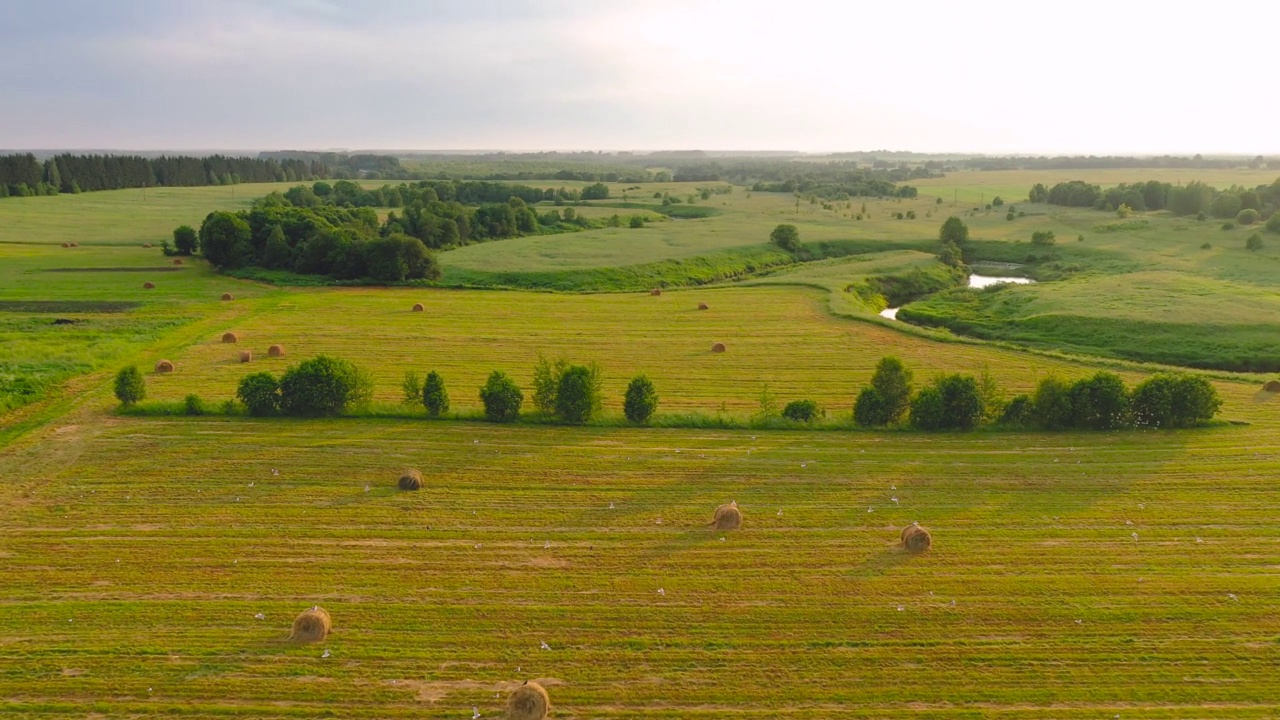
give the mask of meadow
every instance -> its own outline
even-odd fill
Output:
[[[218,207],[238,207],[222,187],[147,191],[165,207],[130,216],[134,191],[0,201],[0,377],[41,377],[48,389],[0,417],[0,712],[13,717],[473,717],[501,717],[507,693],[532,678],[550,690],[555,718],[865,718],[911,713],[943,718],[1272,717],[1280,713],[1274,676],[1280,657],[1277,505],[1280,501],[1280,397],[1259,390],[1261,375],[1213,372],[1223,421],[1194,430],[1087,433],[744,430],[620,426],[621,396],[629,377],[643,371],[658,385],[660,414],[750,418],[766,386],[778,402],[811,397],[841,419],[883,355],[901,356],[922,383],[939,372],[990,373],[1010,396],[1053,374],[1070,380],[1108,367],[1133,383],[1163,368],[1099,354],[1097,344],[1040,343],[1036,351],[888,322],[845,288],[868,278],[935,268],[930,250],[944,211],[932,197],[869,204],[870,220],[784,196],[736,191],[706,201],[723,213],[699,220],[656,220],[651,227],[499,241],[441,254],[447,274],[467,263],[478,280],[510,250],[529,261],[503,272],[560,273],[551,251],[568,253],[578,274],[762,251],[773,224],[795,221],[805,242],[843,243],[852,254],[755,272],[735,282],[685,288],[673,269],[665,292],[557,293],[494,289],[277,287],[221,276],[197,259],[178,265],[142,246]],[[998,290],[992,297],[1027,297],[1037,316],[1090,317],[1138,333],[1176,306],[1204,338],[1224,337],[1244,302],[1262,327],[1274,322],[1276,309],[1263,289],[1271,255],[1197,248],[1221,230],[1152,215],[1146,230],[1094,233],[1105,214],[1026,205],[1027,217],[965,213],[981,252],[1005,258],[1033,228],[1057,228],[1061,254],[1038,285]],[[381,414],[397,404],[404,372],[441,371],[457,412],[475,414],[478,387],[492,369],[508,370],[528,394],[538,354],[602,365],[607,425],[580,427],[361,416],[317,420],[118,415],[111,378],[126,363],[144,368],[149,401],[227,400],[245,372],[282,369],[321,352],[351,359],[372,373]],[[286,642],[292,617],[317,603],[332,612],[335,632],[321,644]],[[897,547],[899,530],[917,520],[933,532],[933,550],[910,556]],[[714,507],[733,500],[746,514],[743,529],[720,533],[708,527]],[[401,493],[394,483],[405,466],[424,472],[423,490]],[[613,247],[648,232],[681,234],[674,241]],[[895,207],[916,208],[918,220],[888,219]],[[172,375],[150,372],[161,357],[177,364]],[[268,345],[284,344],[286,358],[264,358]],[[35,209],[35,202],[66,201],[56,213]]]

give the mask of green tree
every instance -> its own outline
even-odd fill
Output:
[[[561,376],[558,386],[555,405],[556,413],[563,421],[574,424],[579,424],[589,421],[601,404],[598,376],[592,369],[585,366],[569,366]]]
[[[798,229],[794,225],[786,224],[781,224],[776,226],[770,235],[770,241],[787,252],[794,253],[799,252],[801,245]]]
[[[270,269],[289,269],[293,267],[293,252],[286,238],[282,228],[279,224],[274,224],[271,228],[263,253],[262,265]]]
[[[645,224],[643,216],[635,215],[630,217],[629,224],[630,229],[639,229],[643,228]]]
[[[629,382],[624,399],[624,414],[629,421],[638,424],[642,424],[648,421],[657,408],[659,398],[653,383],[645,375],[638,375]]]
[[[1028,197],[1029,201],[1033,203],[1044,203],[1048,201],[1049,191],[1047,187],[1042,183],[1038,183],[1030,190]]]
[[[892,356],[885,356],[878,362],[870,384],[879,395],[884,407],[884,422],[878,424],[889,424],[898,422],[909,408],[912,389],[913,372],[899,359]]]
[[[144,378],[136,366],[128,366],[119,371],[115,379],[114,388],[115,395],[122,405],[127,407],[135,404],[145,398],[146,391]]]
[[[1264,244],[1263,239],[1260,233],[1254,232],[1246,238],[1246,250],[1254,251],[1262,249]]]
[[[911,404],[909,420],[911,426],[916,429],[930,431],[942,429],[945,425],[945,409],[941,392],[935,387],[930,386],[921,390],[916,396]]]
[[[1236,216],[1236,220],[1240,225],[1247,226],[1258,222],[1260,216],[1258,210],[1247,208],[1240,211]]]
[[[441,272],[435,257],[418,238],[402,234],[394,234],[387,237],[369,241],[364,244],[364,259],[369,277],[383,282],[400,282],[417,279],[439,279]]]
[[[1071,386],[1064,381],[1052,376],[1041,381],[1031,399],[1031,413],[1037,426],[1051,430],[1059,430],[1071,427],[1074,415],[1071,400]]]
[[[321,355],[287,369],[280,381],[281,409],[287,415],[310,416],[336,416],[351,407],[367,403],[372,394],[372,382],[367,373],[348,361]]]
[[[873,387],[864,387],[859,394],[855,402],[854,411],[854,420],[859,426],[868,427],[884,426],[889,422],[887,405],[880,393]]]
[[[479,395],[484,405],[486,418],[493,422],[512,422],[518,418],[523,399],[523,394],[513,380],[503,372],[495,370],[491,373],[486,382],[481,388]]]
[[[421,403],[423,395],[421,378],[416,371],[409,370],[404,373],[401,386],[402,392],[402,404],[407,405],[415,405]]]
[[[242,402],[251,416],[267,416],[277,414],[280,410],[281,403],[280,382],[269,372],[259,372],[244,376],[239,383],[236,393],[237,398]]]
[[[556,413],[556,398],[559,388],[561,378],[569,366],[568,360],[562,357],[552,362],[539,353],[534,367],[533,380],[534,389],[532,398],[535,409],[542,414],[550,415]]]
[[[808,399],[792,401],[785,406],[782,412],[782,416],[787,419],[796,422],[810,423],[819,416],[821,412],[819,406],[815,401]]]
[[[1267,231],[1271,233],[1280,234],[1280,211],[1278,211],[1273,213],[1266,223],[1265,227]]]
[[[431,417],[438,417],[449,410],[450,405],[449,398],[442,376],[434,370],[428,373],[422,387],[422,403]]]
[[[1032,244],[1038,246],[1051,246],[1055,244],[1056,240],[1055,234],[1051,231],[1037,231],[1032,233],[1031,242]]]
[[[1098,372],[1094,376],[1076,381],[1069,390],[1071,426],[1082,429],[1107,430],[1128,426],[1130,401],[1128,391],[1122,379],[1117,374],[1106,372]]]
[[[956,216],[950,216],[943,224],[940,229],[939,236],[940,240],[944,245],[950,243],[962,248],[969,238],[969,230],[965,224]]]
[[[220,268],[233,268],[252,263],[251,228],[245,220],[234,213],[223,211],[216,211],[208,215],[202,224],[199,235],[199,244],[210,263]]]
[[[1221,193],[1212,199],[1209,210],[1211,214],[1217,218],[1234,218],[1241,212],[1241,202],[1237,195],[1229,193]]]
[[[187,225],[182,225],[175,229],[173,233],[174,247],[177,255],[189,256],[198,251],[199,243],[199,237],[195,229]]]
[[[1163,373],[1152,376],[1136,386],[1131,397],[1133,417],[1136,424],[1143,427],[1162,428],[1190,427],[1212,419],[1221,406],[1221,401],[1212,385],[1203,377],[1194,375]]]

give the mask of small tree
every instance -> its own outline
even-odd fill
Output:
[[[659,399],[653,384],[645,375],[639,375],[632,379],[627,388],[624,399],[624,414],[630,422],[642,424],[648,421],[656,409]]]
[[[414,371],[405,371],[402,382],[402,404],[407,405],[414,405],[420,403],[423,396],[422,385],[419,375]]]
[[[281,403],[280,384],[274,376],[267,372],[259,372],[244,376],[241,380],[236,391],[237,397],[244,405],[251,416],[266,416],[273,415],[279,412]]]
[[[329,416],[341,414],[350,407],[367,403],[372,394],[372,382],[367,373],[348,361],[321,355],[287,369],[280,381],[281,411],[288,415],[311,416]]]
[[[801,247],[799,234],[797,229],[794,225],[786,224],[780,224],[774,228],[770,235],[770,241],[774,244],[790,253],[795,253],[799,251]]]
[[[561,375],[555,402],[556,414],[567,423],[580,424],[588,421],[601,405],[598,383],[598,373],[593,373],[592,369],[584,366],[571,366]]]
[[[438,417],[449,410],[450,405],[449,398],[442,376],[434,370],[428,373],[423,383],[421,400],[429,416]]]
[[[1014,397],[1004,408],[999,421],[1001,425],[1018,428],[1030,426],[1033,421],[1033,416],[1031,398],[1024,394]]]
[[[871,381],[872,387],[877,391],[884,406],[884,422],[878,424],[890,424],[900,420],[909,407],[913,375],[901,360],[892,356],[886,356],[878,362]]]
[[[1106,430],[1124,427],[1129,423],[1129,412],[1130,400],[1128,392],[1122,379],[1113,373],[1098,372],[1094,376],[1076,381],[1071,387],[1069,393],[1072,426],[1083,429]]]
[[[854,410],[854,419],[857,424],[864,427],[884,426],[889,422],[888,411],[884,398],[874,387],[864,387],[856,399]]]
[[[640,229],[644,227],[644,218],[638,215],[634,215],[630,217],[629,224],[630,229]]]
[[[969,230],[965,224],[956,216],[950,216],[943,224],[940,229],[939,236],[940,241],[944,244],[951,243],[961,247],[969,240]]]
[[[1031,412],[1035,424],[1043,428],[1053,430],[1071,428],[1073,417],[1070,386],[1064,381],[1051,376],[1040,382],[1031,400]]]
[[[1280,211],[1278,211],[1273,213],[1266,223],[1265,227],[1267,231],[1271,233],[1280,234]]]
[[[119,371],[115,379],[114,391],[116,397],[124,407],[131,406],[144,399],[146,394],[144,378],[136,366],[129,366]]]
[[[187,225],[181,225],[173,231],[174,247],[178,255],[190,256],[197,251],[199,244],[199,237],[195,229]]]
[[[512,422],[518,418],[524,395],[514,381],[502,371],[495,370],[491,373],[486,382],[481,388],[479,394],[484,405],[486,418],[493,422]]]
[[[1032,233],[1031,242],[1032,244],[1038,246],[1051,246],[1055,244],[1056,240],[1055,234],[1051,231],[1037,231]]]
[[[1260,216],[1257,210],[1251,208],[1247,208],[1240,211],[1236,217],[1236,222],[1244,227],[1258,222]]]
[[[820,408],[815,401],[809,399],[790,401],[784,408],[782,412],[782,416],[787,419],[796,422],[810,423],[821,414]]]
[[[1116,210],[1117,217],[1124,219],[1131,217],[1133,210],[1128,204],[1123,203],[1122,202]]]
[[[1221,401],[1212,385],[1204,377],[1193,375],[1163,373],[1152,376],[1136,386],[1132,395],[1132,409],[1135,423],[1143,427],[1162,428],[1190,427],[1212,419],[1220,407]]]
[[[911,405],[909,422],[911,426],[917,429],[929,431],[943,429],[944,423],[945,411],[941,394],[935,387],[926,387],[917,394]]]
[[[1247,237],[1245,246],[1247,250],[1254,251],[1259,250],[1263,248],[1263,239],[1260,233],[1255,232]]]
[[[533,399],[534,407],[541,413],[549,415],[556,412],[556,400],[561,378],[570,365],[564,357],[551,361],[540,354],[534,368],[533,381],[534,386]]]

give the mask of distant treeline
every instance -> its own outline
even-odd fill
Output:
[[[1280,158],[1267,159],[1260,155],[1248,160],[1240,157],[1221,157],[1205,158],[1198,154],[1191,157],[1177,156],[1144,157],[1100,156],[1015,157],[969,158],[962,161],[963,166],[980,170],[1003,170],[1120,169],[1143,168],[1201,169],[1233,169],[1247,166],[1256,169],[1280,169]]]
[[[342,179],[363,178],[378,179],[417,179],[401,165],[400,161],[396,156],[381,154],[354,154],[331,152],[294,151],[259,152],[258,159],[280,161],[301,161],[309,164],[317,163],[329,169],[328,177]]]
[[[1234,185],[1222,191],[1199,181],[1178,185],[1156,181],[1124,184],[1105,190],[1099,186],[1079,180],[1059,183],[1050,188],[1042,184],[1035,185],[1028,194],[1029,201],[1072,207],[1090,207],[1102,210],[1115,210],[1124,205],[1135,211],[1168,210],[1179,216],[1205,214],[1220,218],[1235,218],[1243,211],[1254,210],[1253,221],[1265,217],[1280,207],[1280,177],[1274,183],[1250,188]]]
[[[328,177],[328,167],[317,161],[261,159],[215,155],[203,158],[183,156],[150,158],[124,155],[57,155],[40,163],[32,153],[0,156],[0,197],[17,197],[160,186],[192,186],[225,185],[248,182],[281,182],[318,179]]]

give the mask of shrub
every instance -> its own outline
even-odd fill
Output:
[[[1038,246],[1051,246],[1055,244],[1056,240],[1055,234],[1051,231],[1037,231],[1032,234],[1031,241],[1032,244]]]
[[[481,388],[479,394],[485,408],[485,415],[488,420],[495,422],[511,422],[518,418],[524,395],[514,381],[502,371],[495,370],[491,373],[486,382]]]
[[[180,255],[189,256],[197,251],[199,243],[199,237],[196,230],[190,226],[186,225],[181,225],[173,231],[174,246],[176,253]]]
[[[1228,231],[1233,230],[1235,226],[1233,222],[1228,221],[1223,223],[1221,227],[1222,231]]]
[[[1212,385],[1204,377],[1192,375],[1163,373],[1152,376],[1135,387],[1131,399],[1134,422],[1140,426],[1156,428],[1189,427],[1212,419],[1220,407],[1221,401]]]
[[[1098,372],[1094,376],[1076,381],[1069,390],[1071,426],[1083,429],[1106,430],[1124,427],[1129,424],[1129,412],[1130,400],[1127,388],[1120,376],[1107,372]]]
[[[1236,222],[1244,226],[1252,225],[1258,221],[1260,216],[1257,210],[1248,207],[1247,209],[1241,210],[1236,217]]]
[[[911,407],[910,422],[916,428],[926,430],[968,430],[977,427],[983,417],[984,409],[977,381],[973,377],[955,374],[940,376],[918,394]]]
[[[1212,247],[1211,243],[1207,242],[1205,242],[1199,247],[1204,250],[1208,250],[1212,248]]]
[[[1261,234],[1257,232],[1253,232],[1246,240],[1245,246],[1247,250],[1255,251],[1263,248],[1263,240]]]
[[[566,422],[576,424],[587,422],[601,406],[599,383],[599,374],[586,366],[571,366],[561,375],[556,396],[556,414]]]
[[[820,411],[816,401],[806,399],[792,401],[785,406],[782,412],[783,417],[796,422],[802,422],[807,423],[811,422],[819,416]]]
[[[1003,425],[1020,428],[1030,426],[1034,420],[1031,398],[1027,395],[1023,394],[1014,397],[1005,407],[999,421]]]
[[[798,230],[794,225],[784,224],[780,224],[774,228],[770,235],[770,241],[787,252],[794,253],[800,251],[801,245]]]
[[[348,361],[321,355],[287,369],[280,381],[281,409],[284,414],[304,416],[328,416],[340,414],[350,407],[367,403],[372,393],[372,383],[367,373]]]
[[[854,408],[854,419],[857,424],[864,427],[883,426],[889,422],[886,403],[880,392],[873,387],[864,387],[858,396]]]
[[[1071,387],[1064,381],[1052,376],[1041,381],[1031,399],[1031,411],[1033,423],[1038,426],[1049,430],[1065,429],[1071,427],[1073,416],[1071,402]]]
[[[629,421],[639,424],[646,423],[655,411],[659,400],[656,390],[652,382],[645,375],[639,375],[632,379],[628,386],[624,399],[624,414]]]
[[[533,379],[534,388],[533,397],[533,405],[539,412],[549,415],[556,411],[556,399],[561,377],[570,365],[565,358],[559,358],[552,362],[540,354],[534,368]]]
[[[1196,218],[1199,221],[1206,221],[1207,217],[1206,213],[1202,211],[1202,212],[1197,213]]]
[[[992,201],[991,205],[997,207],[1004,206],[1004,200],[1000,196],[996,196]]]
[[[958,217],[950,216],[942,225],[939,232],[939,239],[943,244],[952,243],[962,247],[969,239],[969,230]]]
[[[1116,210],[1117,217],[1124,219],[1128,218],[1132,215],[1133,209],[1128,205],[1122,202]]]
[[[1008,221],[1013,221],[1016,217],[1014,212],[1012,211],[1011,211],[1006,214],[1005,219]]]
[[[899,358],[887,355],[878,362],[870,384],[879,394],[884,406],[885,420],[881,424],[888,424],[896,422],[901,419],[908,409],[912,387],[912,373]]]
[[[637,215],[630,217],[629,224],[630,229],[639,229],[644,227],[644,217]]]
[[[119,371],[115,379],[114,392],[116,397],[123,406],[130,406],[144,399],[146,394],[144,378],[136,366],[129,366]]]
[[[449,398],[442,376],[434,370],[427,374],[422,387],[421,401],[430,417],[438,417],[449,410],[450,405]]]
[[[204,402],[197,394],[188,394],[184,399],[184,413],[189,416],[198,416],[206,414],[207,410]]]
[[[244,376],[238,385],[236,396],[245,407],[248,413],[253,416],[269,416],[279,412],[281,403],[280,384],[274,376],[267,372],[259,372]]]
[[[1239,197],[1230,193],[1221,193],[1211,200],[1209,211],[1215,218],[1232,218],[1236,217],[1243,207]]]
[[[421,381],[418,375],[415,371],[406,371],[402,381],[402,404],[407,405],[415,405],[422,401],[423,394]]]
[[[1273,213],[1266,223],[1265,228],[1268,232],[1280,234],[1280,211]]]

